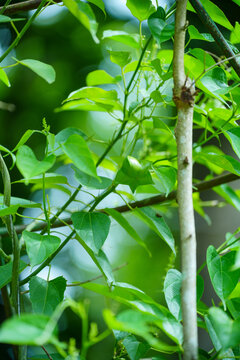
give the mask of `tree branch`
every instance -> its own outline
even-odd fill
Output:
[[[27,0],[29,1],[20,2],[15,4],[9,5],[4,9],[4,7],[0,7],[0,14],[2,10],[3,12],[2,14],[6,15],[10,15],[23,11],[25,11],[37,9],[41,2],[41,0]],[[59,3],[63,1],[61,0],[54,0],[54,2],[49,2],[45,5],[52,5],[55,3]]]
[[[113,208],[117,211],[121,213],[127,212],[134,208],[138,207],[139,208],[143,207],[157,205],[169,201],[176,199],[176,191],[172,191],[168,196],[163,195],[159,195],[155,196],[145,199],[133,202],[128,205],[124,205]],[[211,180],[199,182],[200,183],[193,184],[193,192],[200,192],[212,189],[214,187],[234,181],[238,180],[240,176],[233,174],[226,174],[215,177]],[[62,227],[66,224],[71,225],[72,223],[71,217],[66,217],[61,220],[57,220],[52,226],[51,229]],[[31,231],[41,231],[46,226],[44,222],[41,222],[34,227]],[[16,225],[15,228],[17,233],[20,234],[25,230],[28,225]],[[5,228],[0,228],[0,237],[5,237],[9,235]],[[100,209],[99,212],[104,212],[104,209]]]
[[[192,133],[193,115],[194,93],[193,86],[189,85],[185,74],[184,67],[185,32],[187,27],[186,14],[187,0],[177,0],[175,19],[175,28],[174,45],[173,66],[174,94],[173,98],[177,108],[178,113],[177,118],[176,135],[178,159],[178,174],[177,197],[180,229],[181,251],[181,267],[182,275],[181,298],[183,325],[183,347],[184,349],[183,360],[198,360],[198,354],[197,312],[196,293],[196,239],[194,213],[192,194]]]
[[[222,34],[216,25],[206,11],[199,0],[190,0],[190,2],[194,9],[195,9],[198,16],[202,22],[207,28],[209,32],[213,37],[219,47],[226,57],[232,57],[229,61],[231,65],[235,71],[238,75],[240,78],[240,65],[237,61],[234,55],[235,55]]]

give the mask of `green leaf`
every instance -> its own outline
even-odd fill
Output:
[[[203,7],[204,7],[208,14],[212,19],[215,22],[221,25],[229,30],[232,30],[233,28],[231,24],[226,17],[224,13],[219,7],[209,0],[201,0],[201,3]],[[196,12],[188,1],[187,9],[191,11]]]
[[[178,270],[174,269],[170,269],[167,274],[165,278],[164,285],[164,293],[166,302],[170,311],[178,321],[181,321],[182,317],[181,310],[181,297],[180,292],[182,280],[182,275]]]
[[[122,166],[117,173],[115,180],[116,183],[129,185],[132,191],[134,192],[139,185],[144,185],[153,183],[150,173],[147,167],[143,167],[138,161],[137,159],[131,156],[129,156],[124,159]]]
[[[159,90],[155,90],[151,92],[150,96],[154,101],[156,104],[163,103],[164,103],[164,99]]]
[[[13,205],[8,207],[4,205],[0,205],[0,217],[4,217],[6,216],[15,214],[18,210],[19,205]]]
[[[102,10],[106,17],[105,6],[103,0],[89,0],[87,1],[95,5]]]
[[[62,144],[62,148],[64,152],[71,160],[76,167],[80,170],[87,174],[96,178],[97,178],[96,166],[95,165],[91,154],[85,141],[81,136],[76,134],[77,135],[72,135],[63,143]]]
[[[109,90],[109,91],[96,87],[84,87],[71,93],[65,101],[64,100],[65,104],[58,110],[73,110],[96,111],[108,111],[116,109],[120,110],[121,106],[118,100],[118,93],[114,90]]]
[[[135,335],[141,336],[143,338],[155,349],[165,352],[171,352],[180,351],[178,346],[169,345],[165,343],[158,338],[154,337],[152,334],[152,329],[153,325],[158,328],[158,323],[154,315],[139,312],[132,310],[125,310],[115,317],[109,309],[105,309],[103,313],[104,319],[107,324],[109,328],[122,331],[126,331]]]
[[[11,85],[9,81],[8,77],[4,70],[1,68],[0,69],[0,80],[8,87],[12,86]]]
[[[86,136],[80,129],[72,127],[67,127],[62,130],[55,136],[55,140],[59,145],[63,143],[72,135],[76,134],[82,136],[85,140]]]
[[[170,311],[177,320],[180,321],[182,320],[181,301],[181,295],[182,273],[175,269],[170,269],[167,274],[164,283],[164,293],[167,304]],[[201,298],[203,293],[204,287],[204,283],[202,277],[198,275],[197,278],[197,301],[198,303]]]
[[[138,341],[136,337],[132,335],[130,335],[123,339],[123,345],[124,345],[131,360],[138,360],[142,358],[150,348],[149,344],[145,342],[142,342]]]
[[[207,265],[210,278],[214,289],[216,293],[223,302],[224,307],[226,307],[225,301],[237,285],[240,275],[240,269],[231,272],[231,268],[234,262],[235,257],[235,253],[232,251],[221,256],[217,252],[213,246],[209,246],[207,250]]]
[[[178,343],[182,343],[182,329],[181,325],[170,313],[166,308],[162,306],[157,303],[149,296],[139,289],[129,284],[125,283],[116,282],[109,292],[109,286],[91,283],[87,283],[82,285],[81,286],[89,290],[93,291],[97,293],[115,300],[123,304],[130,306],[139,311],[147,314],[154,315],[158,322],[159,321],[158,326],[174,341]]]
[[[138,244],[145,248],[149,255],[151,256],[151,252],[149,250],[147,246],[141,238],[136,231],[129,223],[123,215],[119,212],[113,209],[107,208],[104,210],[116,221],[117,221],[119,225],[123,227],[124,229],[134,240],[138,242]]]
[[[41,208],[42,205],[39,203],[34,202],[26,199],[15,197],[11,197],[11,206],[15,206],[25,208]],[[3,205],[4,203],[4,196],[2,195],[0,195],[0,205]]]
[[[221,155],[210,153],[205,153],[201,152],[201,154],[197,155],[196,160],[197,162],[198,160],[198,158],[206,160],[206,161],[218,166],[218,167],[222,169],[230,172],[240,176],[240,162],[236,160],[230,156],[226,155]]]
[[[36,130],[32,130],[28,129],[23,135],[15,147],[14,146],[13,152],[19,149],[19,147],[20,147],[25,144],[28,140],[34,133],[39,132]]]
[[[175,249],[175,242],[172,234],[169,228],[165,222],[162,216],[161,216],[155,212],[152,208],[148,207],[145,207],[140,209],[136,208],[134,209],[134,213],[139,217],[155,232],[159,235],[161,239],[165,241],[169,247],[170,247],[174,254],[176,254]]]
[[[47,325],[50,320],[48,316],[40,314],[23,314],[20,316],[15,316],[9,319],[4,322],[0,329],[0,342],[4,343],[8,343],[16,345],[27,345],[38,346],[43,345],[48,342],[49,343],[56,343],[55,339],[52,333],[52,328],[50,327],[46,330]]]
[[[97,178],[95,178],[81,171],[75,167],[73,166],[74,171],[75,173],[75,177],[76,179],[80,184],[89,188],[96,189],[105,189],[109,187],[112,183],[112,180],[108,178],[100,176]]]
[[[105,84],[113,84],[117,83],[116,79],[103,70],[96,70],[89,73],[88,74],[86,78],[86,82],[88,87]]]
[[[143,21],[148,19],[151,14],[156,10],[154,6],[152,4],[151,0],[127,0],[127,2],[126,4],[129,9],[134,17],[136,17],[139,21]]]
[[[165,21],[165,17],[166,15],[164,10],[162,7],[158,7],[157,11],[152,14],[149,18],[148,21],[148,25],[150,30],[152,34],[158,42],[160,44],[171,39],[174,34],[174,25],[175,24],[171,23],[170,24]]]
[[[207,33],[200,33],[196,27],[192,25],[189,25],[187,29],[189,34],[189,36],[191,40],[201,40],[205,41],[212,42],[214,41],[213,37],[209,34]]]
[[[116,64],[122,68],[126,66],[127,64],[131,62],[131,56],[130,52],[124,51],[118,51],[108,50],[109,54],[110,54],[110,58],[111,62]]]
[[[226,304],[228,309],[234,320],[239,319],[240,319],[240,298],[232,298],[229,300],[227,300]]]
[[[25,230],[22,234],[23,235],[23,239],[26,245],[26,247],[27,253],[29,257],[30,263],[32,267],[41,263],[53,253],[59,246],[61,242],[61,241],[58,237],[50,235],[41,235],[37,233],[30,232]]]
[[[60,107],[55,109],[55,112],[68,111],[86,111],[109,112],[115,110],[120,109],[120,105],[116,103],[114,104],[110,104],[94,102],[91,101],[86,99],[79,99],[81,100],[77,100],[71,101],[66,103]]]
[[[71,100],[81,99],[81,98],[85,99],[89,99],[89,100],[101,103],[107,103],[108,99],[110,101],[115,101],[118,99],[118,95],[116,91],[117,90],[105,90],[101,88],[95,87],[84,87],[71,93],[70,94],[66,100],[68,101]]]
[[[100,249],[98,253],[99,254],[95,254],[95,257],[97,261],[97,265],[102,273],[105,277],[107,279],[108,285],[109,286],[110,286],[115,283],[115,281],[111,265],[106,255],[103,250]]]
[[[240,211],[240,199],[235,191],[231,187],[226,184],[224,184],[213,188],[214,191],[225,199],[225,200],[239,211]]]
[[[134,48],[139,48],[140,46],[140,38],[139,34],[130,34],[126,32],[122,31],[110,30],[105,30],[103,33],[102,39],[109,39],[122,43],[122,44],[130,46]]]
[[[19,170],[23,176],[27,179],[44,173],[52,167],[55,161],[55,157],[54,155],[50,155],[46,157],[41,161],[37,160],[37,159],[33,151],[28,146],[24,145],[18,149],[18,150],[16,158],[16,164]]]
[[[208,90],[214,94],[221,94],[225,93],[226,90],[227,92],[228,86],[227,79],[225,71],[221,68],[220,67],[216,67],[209,71],[201,78],[201,82]]]
[[[157,181],[155,183],[156,188],[162,193],[165,193],[167,197],[168,195],[173,189],[175,185],[177,176],[177,172],[175,168],[167,166],[163,166],[159,167],[153,167],[154,173],[155,173],[157,177]]]
[[[30,298],[33,308],[33,312],[47,315],[51,315],[54,311],[58,304],[63,300],[64,294],[66,287],[66,280],[61,276],[49,281],[47,281],[39,277],[35,276],[30,279],[29,286]]]
[[[235,26],[232,32],[231,33],[230,38],[230,42],[233,44],[239,44],[240,42],[240,25],[237,21],[235,24]]]
[[[240,127],[236,127],[229,129],[230,130],[224,132],[224,134],[230,143],[234,151],[239,158],[240,158]]]
[[[45,80],[47,82],[50,84],[51,84],[55,81],[56,75],[54,68],[52,66],[45,63],[41,62],[37,60],[29,59],[19,60],[15,59],[18,63],[30,69]]]
[[[12,261],[4,265],[0,266],[0,288],[4,287],[6,285],[10,282],[11,282],[12,278],[12,269],[13,263]],[[21,273],[27,266],[27,264],[21,260],[20,259],[19,273]]]
[[[222,310],[219,308],[213,307],[209,309],[209,313],[208,317],[217,336],[220,342],[222,349],[226,349],[231,348],[237,346],[240,342],[240,334],[239,330],[240,326],[240,320],[233,320]]]
[[[89,4],[79,0],[63,0],[64,5],[68,8],[68,9],[78,20],[90,33],[92,36],[93,40],[97,43],[99,43],[99,41],[96,35],[98,27],[98,25],[96,21],[95,16]]]
[[[99,213],[94,213],[78,212],[73,214],[72,215],[72,219],[74,227],[77,233],[92,251],[97,254],[103,245],[108,235],[110,227],[110,221],[109,217],[105,214]]]
[[[11,18],[7,16],[3,15],[0,15],[0,23],[5,23],[10,22],[19,21],[26,20],[23,18]]]

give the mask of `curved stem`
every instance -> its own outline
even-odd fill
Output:
[[[11,287],[11,298],[13,307],[16,314],[20,313],[19,312],[19,288],[18,277],[19,273],[20,255],[19,242],[18,237],[13,224],[12,215],[5,216],[2,220],[6,223],[7,230],[12,242],[13,256],[12,278]],[[4,205],[8,207],[10,206],[11,194],[11,182],[9,173],[6,165],[0,152],[0,170],[2,175],[4,187]]]

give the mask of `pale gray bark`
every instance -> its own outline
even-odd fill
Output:
[[[192,195],[192,132],[193,114],[194,88],[186,78],[184,70],[184,55],[186,20],[186,10],[187,0],[178,0],[177,4],[175,24],[174,53],[173,65],[174,73],[174,98],[178,111],[178,116],[176,132],[178,157],[178,179],[177,200],[179,208],[180,235],[181,241],[181,269],[183,278],[182,283],[182,293],[181,298],[184,335],[184,360],[197,360],[198,356],[197,316],[196,303],[196,242],[194,213]]]

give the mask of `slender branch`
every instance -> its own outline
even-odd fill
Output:
[[[0,13],[4,14],[5,15],[9,15],[17,13],[23,11],[25,11],[37,9],[41,2],[41,0],[31,0],[27,1],[21,2],[15,4],[9,5],[5,7],[0,7]],[[63,1],[61,0],[54,0],[54,2],[49,1],[47,4],[48,5],[52,5],[55,3],[59,3]]]
[[[79,286],[83,285],[87,283],[94,282],[94,281],[99,279],[103,277],[103,274],[102,274],[100,275],[99,275],[95,277],[84,281],[71,283],[66,285],[68,286],[66,287],[72,287]],[[126,263],[123,264],[111,270],[114,272],[119,270],[128,265],[127,261]]]
[[[41,346],[41,347],[46,354],[49,359],[49,360],[53,360],[53,359],[44,346]]]
[[[231,65],[238,75],[240,78],[240,65],[237,61],[234,55],[235,55],[231,48],[228,44],[224,37],[216,25],[206,11],[199,0],[190,0],[191,5],[193,6],[196,11],[198,16],[202,22],[207,28],[209,32],[213,37],[219,47],[226,57],[231,57],[230,61],[229,61]]]
[[[196,295],[196,242],[195,225],[192,192],[192,131],[193,117],[194,89],[188,84],[184,69],[184,56],[186,23],[186,12],[187,0],[177,0],[175,19],[174,53],[173,58],[174,99],[178,112],[177,125],[175,130],[176,134],[178,159],[178,175],[177,200],[179,207],[179,216],[181,249],[181,267],[182,275],[181,298],[183,325],[183,347],[184,349],[183,360],[198,360],[198,354],[197,312]]]
[[[47,0],[42,0],[37,8],[37,9],[34,14],[30,18],[19,33],[11,44],[8,48],[2,55],[0,58],[0,63],[4,60],[9,53],[17,46],[20,40],[28,29],[34,20],[39,14],[42,9],[45,5]]]
[[[168,196],[163,195],[159,195],[148,198],[130,203],[127,205],[120,206],[113,208],[117,211],[121,213],[127,212],[134,208],[138,207],[139,208],[143,207],[157,205],[169,201],[176,199],[176,191],[172,191]],[[228,183],[234,181],[239,180],[239,176],[234,174],[227,174],[221,175],[213,178],[213,179],[193,184],[193,192],[200,192],[204,191],[209,190],[217,186]],[[71,217],[67,217],[60,220],[57,220],[52,227],[52,229],[62,227],[66,225],[71,225],[72,223]],[[46,227],[44,223],[37,223],[31,231],[39,231]],[[17,233],[20,234],[26,229],[27,225],[16,225],[15,228]],[[8,233],[5,228],[0,228],[0,237],[7,237]],[[98,212],[104,212],[104,209],[99,209]]]

